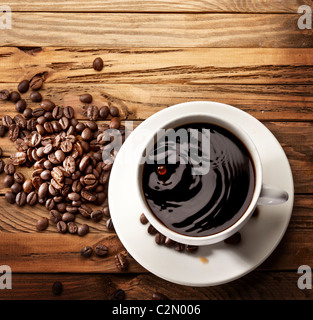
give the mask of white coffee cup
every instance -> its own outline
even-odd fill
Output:
[[[255,187],[251,202],[242,216],[232,225],[226,229],[215,234],[204,236],[191,236],[178,233],[170,229],[161,222],[152,212],[148,205],[143,192],[142,183],[142,176],[144,165],[146,160],[146,156],[153,145],[157,132],[154,133],[149,142],[142,151],[142,158],[137,167],[136,177],[137,179],[136,190],[142,210],[148,220],[160,233],[173,240],[180,243],[199,246],[213,244],[225,240],[240,230],[247,222],[252,215],[258,205],[275,205],[283,203],[288,200],[288,193],[278,187],[263,184],[262,163],[258,151],[250,136],[246,133],[244,129],[233,123],[224,119],[220,116],[210,115],[206,113],[200,114],[194,114],[190,111],[170,120],[159,129],[174,129],[187,124],[196,123],[207,123],[219,126],[227,130],[240,139],[250,154],[252,160],[254,165],[255,173]],[[158,133],[158,138],[161,136]]]

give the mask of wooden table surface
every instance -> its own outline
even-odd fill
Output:
[[[0,89],[15,90],[19,81],[32,78],[36,73],[45,73],[47,78],[41,93],[61,105],[72,105],[81,119],[79,93],[91,92],[97,104],[109,100],[120,108],[123,120],[132,120],[137,124],[156,112],[176,103],[195,100],[208,100],[226,103],[242,109],[263,122],[277,138],[286,152],[293,172],[295,187],[295,202],[290,224],[282,241],[272,255],[256,270],[233,282],[213,287],[199,288],[177,285],[158,278],[145,270],[131,258],[129,271],[121,273],[114,266],[114,254],[125,250],[115,233],[107,230],[105,220],[91,224],[91,232],[85,237],[58,234],[54,226],[39,234],[35,227],[36,220],[49,212],[39,206],[19,208],[8,204],[4,201],[3,174],[0,179],[0,265],[9,265],[12,270],[12,290],[0,290],[0,299],[107,299],[112,292],[119,288],[125,290],[127,299],[151,299],[153,292],[158,291],[173,299],[313,299],[313,290],[299,290],[297,269],[301,265],[313,266],[313,182],[313,146],[313,35],[312,30],[299,30],[297,23],[300,16],[297,12],[299,6],[305,4],[313,7],[312,0],[250,0],[195,0],[191,1],[153,0],[77,0],[29,1],[11,0],[7,3],[12,8],[12,28],[1,30],[0,65]],[[80,255],[80,249],[86,245],[94,245],[101,241],[110,247],[110,255],[104,259],[94,257],[84,260]],[[9,102],[0,102],[0,116],[15,114],[14,105]],[[54,281],[62,281],[64,288],[62,296],[53,296],[51,288]],[[13,144],[5,137],[0,143],[7,158],[14,149]],[[92,60],[99,56],[104,59],[104,68],[100,73],[92,69]],[[24,94],[30,106],[29,94]]]

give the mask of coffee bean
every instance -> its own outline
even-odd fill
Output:
[[[55,210],[50,210],[49,217],[50,215],[50,221],[56,224],[60,221],[62,220],[62,215],[59,211]]]
[[[6,132],[6,127],[2,124],[0,124],[0,137],[4,137],[4,136]]]
[[[14,179],[16,183],[23,184],[25,180],[25,176],[21,173],[19,172],[15,172],[14,175]]]
[[[165,295],[159,292],[154,292],[152,295],[152,300],[169,300],[169,298]]]
[[[17,193],[16,197],[15,202],[19,207],[21,207],[25,205],[27,200],[27,196],[25,192],[23,191],[19,191],[21,192]]]
[[[22,192],[22,185],[18,183],[14,182],[11,186],[11,191],[16,194],[18,194],[21,190]]]
[[[68,106],[64,108],[64,116],[69,119],[72,119],[74,116],[74,109],[70,106]]]
[[[59,118],[59,123],[61,127],[61,129],[65,131],[66,130],[68,129],[69,125],[70,124],[69,119],[64,116],[60,119]]]
[[[1,147],[0,148],[0,157],[4,156],[3,155],[3,151]]]
[[[45,122],[43,126],[46,132],[46,133],[51,134],[54,132],[53,126],[51,122]]]
[[[115,117],[111,119],[109,127],[111,128],[109,129],[118,129],[120,127],[121,121],[120,123],[120,119],[119,117]]]
[[[57,227],[57,231],[60,233],[64,233],[63,234],[67,232],[67,225],[64,221],[60,220],[62,221],[58,221],[56,227]]]
[[[95,246],[94,251],[97,256],[103,257],[108,255],[108,247],[103,244],[99,244]]]
[[[125,291],[121,289],[118,289],[116,290],[110,294],[108,299],[113,301],[114,300],[125,300],[126,294],[125,296]]]
[[[24,113],[23,111],[23,116],[27,119],[33,118],[32,117],[32,109],[30,108],[25,108]]]
[[[101,57],[98,57],[94,59],[93,64],[93,69],[97,71],[101,71],[103,68],[103,61]]]
[[[93,251],[91,247],[89,246],[87,246],[81,249],[81,255],[84,257],[90,257],[92,255]]]
[[[83,205],[78,208],[80,209],[78,209],[81,215],[86,218],[91,218],[91,214],[93,210],[87,205],[83,204]]]
[[[53,147],[52,144],[48,144],[44,147],[43,151],[44,155],[48,155],[49,154],[53,151]]]
[[[109,209],[108,205],[107,207],[106,205],[103,209],[103,214],[107,217],[111,217]]]
[[[100,176],[99,179],[99,183],[105,185],[109,180],[110,175],[110,171],[103,171]]]
[[[46,230],[49,224],[49,220],[45,217],[43,217],[37,221],[36,226],[36,227],[38,231],[42,231]]]
[[[41,102],[42,100],[42,95],[38,92],[33,92],[30,94],[30,98],[32,102]]]
[[[68,158],[67,156],[63,162],[63,166],[66,172],[71,174],[75,172],[76,170],[76,165],[75,160],[72,156],[68,156]]]
[[[48,195],[48,191],[49,185],[47,182],[45,182],[41,184],[39,188],[38,193],[39,198],[44,198]]]
[[[89,141],[92,137],[92,133],[90,129],[91,128],[85,128],[81,134],[82,139],[86,141]]]
[[[128,269],[128,261],[125,255],[121,253],[117,253],[119,254],[115,255],[115,264],[118,270],[120,271],[124,271]]]
[[[42,77],[40,76],[34,76],[31,80],[29,85],[32,90],[38,90],[42,87],[43,83],[44,82]]]
[[[97,200],[97,196],[96,194],[91,192],[84,189],[81,192],[81,197],[86,200],[90,202],[93,202]]]
[[[26,179],[24,183],[23,184],[23,190],[24,192],[29,193],[33,191],[33,186],[31,180],[32,179]]]
[[[9,163],[5,164],[4,168],[4,172],[8,175],[13,175],[15,172],[15,166],[13,164]]]
[[[8,203],[13,204],[15,203],[16,196],[13,192],[9,191],[5,193],[5,198]]]
[[[164,244],[168,247],[172,247],[177,243],[175,241],[167,237],[166,236],[165,243]]]
[[[103,120],[105,120],[109,114],[109,107],[107,106],[102,106],[99,110],[99,117]]]
[[[71,221],[67,223],[67,228],[69,233],[72,234],[76,234],[78,230],[78,227],[76,223],[72,221]]]
[[[98,222],[102,219],[103,215],[103,211],[101,210],[94,210],[91,214],[90,216],[93,221]]]
[[[166,237],[162,234],[161,233],[157,233],[155,236],[155,242],[159,245],[161,245],[165,243],[165,241]]]
[[[8,129],[10,126],[11,125],[13,124],[13,121],[11,117],[7,115],[3,117],[2,120],[2,125]]]
[[[27,159],[27,154],[24,152],[17,152],[13,154],[10,157],[12,164],[12,165],[17,166],[21,165],[25,163]]]
[[[12,175],[6,175],[3,181],[4,187],[7,188],[11,187],[13,185],[14,181],[14,179]]]
[[[33,190],[32,192],[30,192],[27,196],[26,202],[31,206],[35,206],[33,205],[37,204],[38,200],[38,197],[37,192],[36,194]]]
[[[21,99],[21,98],[20,94],[16,91],[12,91],[10,95],[10,101],[14,103],[15,103]]]
[[[186,245],[186,251],[192,253],[196,252],[197,250],[198,252],[199,247],[194,245]]]
[[[71,152],[73,148],[73,144],[68,140],[64,140],[66,141],[62,141],[60,146],[61,150],[65,153],[67,153]]]
[[[68,199],[72,201],[76,201],[80,200],[80,194],[75,192],[72,192],[68,194]]]
[[[61,282],[59,281],[55,281],[52,286],[52,291],[53,295],[57,295],[57,296],[62,294],[63,290],[63,286]]]
[[[40,105],[41,107],[44,111],[53,111],[53,110],[55,107],[54,101],[53,103],[51,100],[45,99],[43,100],[42,101]]]
[[[79,226],[77,232],[77,233],[79,236],[83,236],[87,234],[88,232],[89,234],[89,226],[87,224],[83,224]]]
[[[235,233],[235,234],[224,240],[225,243],[231,245],[236,245],[240,243],[241,241],[241,234],[238,232]]]
[[[109,109],[109,112],[112,117],[117,117],[119,116],[119,112],[118,108],[117,108],[113,106],[112,105]]]
[[[75,215],[69,212],[65,212],[62,217],[62,219],[64,222],[68,222],[76,220],[75,219]]]
[[[27,104],[25,100],[22,99],[18,101],[15,106],[16,111],[20,113],[23,113],[26,108]]]
[[[140,217],[140,222],[144,225],[148,223],[149,222],[144,213],[142,213]]]
[[[89,120],[93,120],[94,121],[98,120],[99,114],[99,110],[97,106],[93,105],[92,105],[87,108],[87,116]]]
[[[98,131],[98,126],[95,121],[93,121],[89,120],[88,122],[87,120],[86,127],[87,127],[92,131],[94,131],[92,132]]]
[[[10,94],[8,90],[6,89],[4,89],[0,91],[0,99],[3,100],[10,100]]]
[[[109,218],[108,220],[107,218],[106,225],[106,226],[109,231],[113,231],[114,229],[114,227],[113,222],[111,218]]]
[[[29,81],[25,79],[26,80],[24,80],[19,83],[17,88],[20,93],[24,93],[28,91],[29,87]]]
[[[80,99],[81,102],[86,103],[91,103],[93,99],[92,95],[91,95],[87,93],[86,94],[80,95],[79,99]]]
[[[60,163],[64,161],[66,156],[65,157],[65,153],[61,150],[57,150],[55,153],[55,157],[58,161]]]
[[[185,245],[180,243],[178,243],[176,242],[174,246],[174,249],[179,252],[183,252],[185,249]]]
[[[33,109],[32,115],[34,116],[32,117],[39,118],[41,116],[43,116],[45,112],[45,110],[40,107],[38,108]]]
[[[14,142],[15,141],[18,139],[20,132],[20,128],[15,124],[11,124],[9,128],[9,132],[8,136],[10,140]]]

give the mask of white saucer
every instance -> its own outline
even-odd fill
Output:
[[[151,116],[137,127],[125,141],[117,156],[112,169],[109,185],[109,205],[114,226],[118,236],[124,246],[134,259],[146,269],[156,275],[166,280],[179,284],[193,286],[209,286],[222,284],[239,278],[252,271],[258,266],[270,255],[280,242],[287,228],[293,208],[294,191],[292,174],[288,160],[280,144],[269,130],[255,118],[239,109],[218,103],[201,101],[184,103],[167,108]],[[147,233],[147,225],[142,225],[139,220],[142,210],[136,198],[134,184],[136,180],[135,173],[136,161],[140,156],[140,146],[145,145],[149,138],[149,132],[153,132],[177,114],[182,114],[191,109],[194,113],[203,112],[222,116],[226,119],[230,119],[245,129],[255,143],[260,155],[263,167],[263,183],[277,186],[287,191],[289,195],[289,199],[286,203],[274,206],[259,207],[259,213],[257,217],[252,217],[240,232],[242,237],[241,243],[237,245],[231,245],[222,243],[201,247],[194,253],[178,252],[171,248],[157,245],[154,240],[154,236]],[[207,263],[202,262],[207,259]]]

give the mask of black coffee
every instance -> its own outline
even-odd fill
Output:
[[[250,154],[242,142],[230,132],[218,126],[205,123],[195,123],[176,128],[175,133],[180,129],[186,130],[189,139],[187,144],[188,156],[186,158],[186,140],[182,145],[180,136],[175,137],[175,141],[166,138],[163,142],[157,142],[147,157],[148,161],[144,164],[143,173],[143,191],[148,205],[156,217],[166,226],[173,231],[190,236],[207,236],[223,231],[235,223],[244,213],[248,207],[253,196],[255,185],[255,177],[254,166]],[[194,170],[204,164],[205,155],[209,154],[209,170],[196,174]],[[190,154],[196,150],[202,162],[197,165]],[[210,144],[204,144],[202,132],[209,132]],[[192,140],[195,130],[198,132],[198,140]],[[179,150],[183,150],[183,157],[179,159],[177,155]]]

